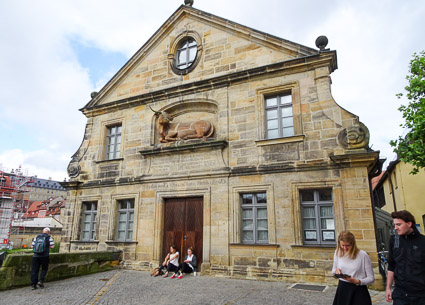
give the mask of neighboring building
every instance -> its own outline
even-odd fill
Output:
[[[224,276],[278,280],[336,283],[331,274],[337,234],[345,229],[354,232],[361,249],[367,250],[376,268],[376,243],[368,176],[377,168],[379,153],[368,148],[369,133],[358,117],[339,106],[331,96],[330,75],[337,67],[336,52],[325,48],[327,40],[323,37],[317,40],[320,51],[246,27],[188,6],[181,6],[104,87],[81,110],[88,118],[83,142],[67,168],[71,181],[60,183],[68,189],[67,206],[61,216],[64,224],[61,251],[87,251],[122,249],[125,268],[148,269],[162,261],[172,243],[183,253],[193,245],[203,273]]]
[[[49,198],[61,196],[64,198],[66,197],[66,189],[61,186],[58,181],[55,181],[50,178],[48,179],[43,179],[35,177],[32,182],[27,185],[30,187],[30,192],[27,194],[29,201],[37,201],[48,200]]]
[[[65,206],[66,200],[61,197],[51,198],[48,200],[32,202],[20,221],[13,221],[10,239],[14,248],[19,248],[31,246],[31,241],[35,235],[39,234],[45,226],[51,228],[51,234],[55,237],[55,242],[59,243],[60,241],[62,229],[62,223],[60,219],[61,211]]]
[[[52,198],[47,200],[39,201],[32,202],[30,206],[25,213],[22,218],[26,220],[37,218],[52,217],[56,219],[56,220],[60,220],[61,211],[65,206],[66,200],[61,197]]]
[[[425,220],[425,169],[421,169],[418,174],[414,175],[410,174],[414,166],[396,159],[398,160],[390,162],[385,172],[379,177],[373,178],[375,179],[379,178],[373,190],[374,201],[377,206],[389,213],[398,210],[409,210],[415,217],[418,229],[424,234]]]
[[[12,232],[10,236],[10,241],[14,248],[28,248],[31,246],[31,242],[33,238],[42,232],[43,228],[48,227],[51,229],[51,235],[53,236],[55,243],[59,243],[61,238],[62,226],[61,222],[52,217],[46,217],[44,218],[36,218],[29,220],[25,220],[22,222],[13,223],[12,228]]]

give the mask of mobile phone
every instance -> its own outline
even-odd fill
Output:
[[[343,278],[343,279],[351,277],[349,276],[351,275],[343,274],[335,274],[334,277],[339,278]]]

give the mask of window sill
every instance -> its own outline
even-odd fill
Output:
[[[289,245],[293,248],[335,248],[336,246],[336,244],[327,244],[323,245],[315,244],[309,244],[307,245]]]
[[[99,243],[99,240],[71,240],[71,243]]]
[[[263,146],[279,144],[291,143],[298,142],[303,142],[305,137],[305,135],[299,135],[295,136],[282,138],[271,139],[259,140],[255,141],[257,146]]]
[[[116,162],[124,160],[124,158],[119,158],[115,159],[105,160],[95,161],[96,164],[103,163],[112,162]]]
[[[113,240],[109,240],[104,242],[107,244],[138,244],[138,241],[119,241]]]
[[[230,247],[260,247],[273,248],[277,248],[281,246],[278,244],[255,244],[237,243],[229,243]]]

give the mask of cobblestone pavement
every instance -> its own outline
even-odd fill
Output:
[[[186,276],[182,279],[174,279],[158,277],[152,279],[148,272],[125,270],[116,270],[47,283],[45,288],[32,291],[30,287],[16,289],[0,292],[0,304],[53,304],[57,305],[80,304],[162,304],[166,305],[175,304],[195,305],[212,304],[228,305],[247,304],[282,304],[295,305],[332,304],[336,287],[328,287],[322,292],[308,291],[290,288],[293,284],[278,282],[270,282],[232,279],[206,276]],[[383,292],[370,291],[374,305],[390,304],[385,301]]]

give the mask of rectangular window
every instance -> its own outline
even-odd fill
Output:
[[[97,202],[85,202],[84,204],[83,202],[82,224],[82,232],[81,239],[87,241],[91,241],[95,240],[96,223],[97,207]]]
[[[114,125],[116,126],[111,126],[107,128],[106,159],[109,160],[120,158],[120,154],[121,136],[122,126],[120,125]]]
[[[267,205],[267,198],[266,193],[246,193],[241,195],[241,221],[242,241],[243,243],[264,244],[268,243],[268,228]]]
[[[272,139],[277,138],[294,136],[294,124],[292,108],[292,98],[291,94],[283,94],[281,95],[273,96],[265,98],[266,125],[266,135],[267,139]]]
[[[128,199],[124,200],[118,200],[118,213],[117,236],[117,241],[132,241],[133,235],[134,210],[134,199]]]
[[[303,232],[303,238],[304,244],[335,244],[336,239],[334,214],[332,193],[332,189],[323,189],[321,190],[304,190],[300,191]]]

